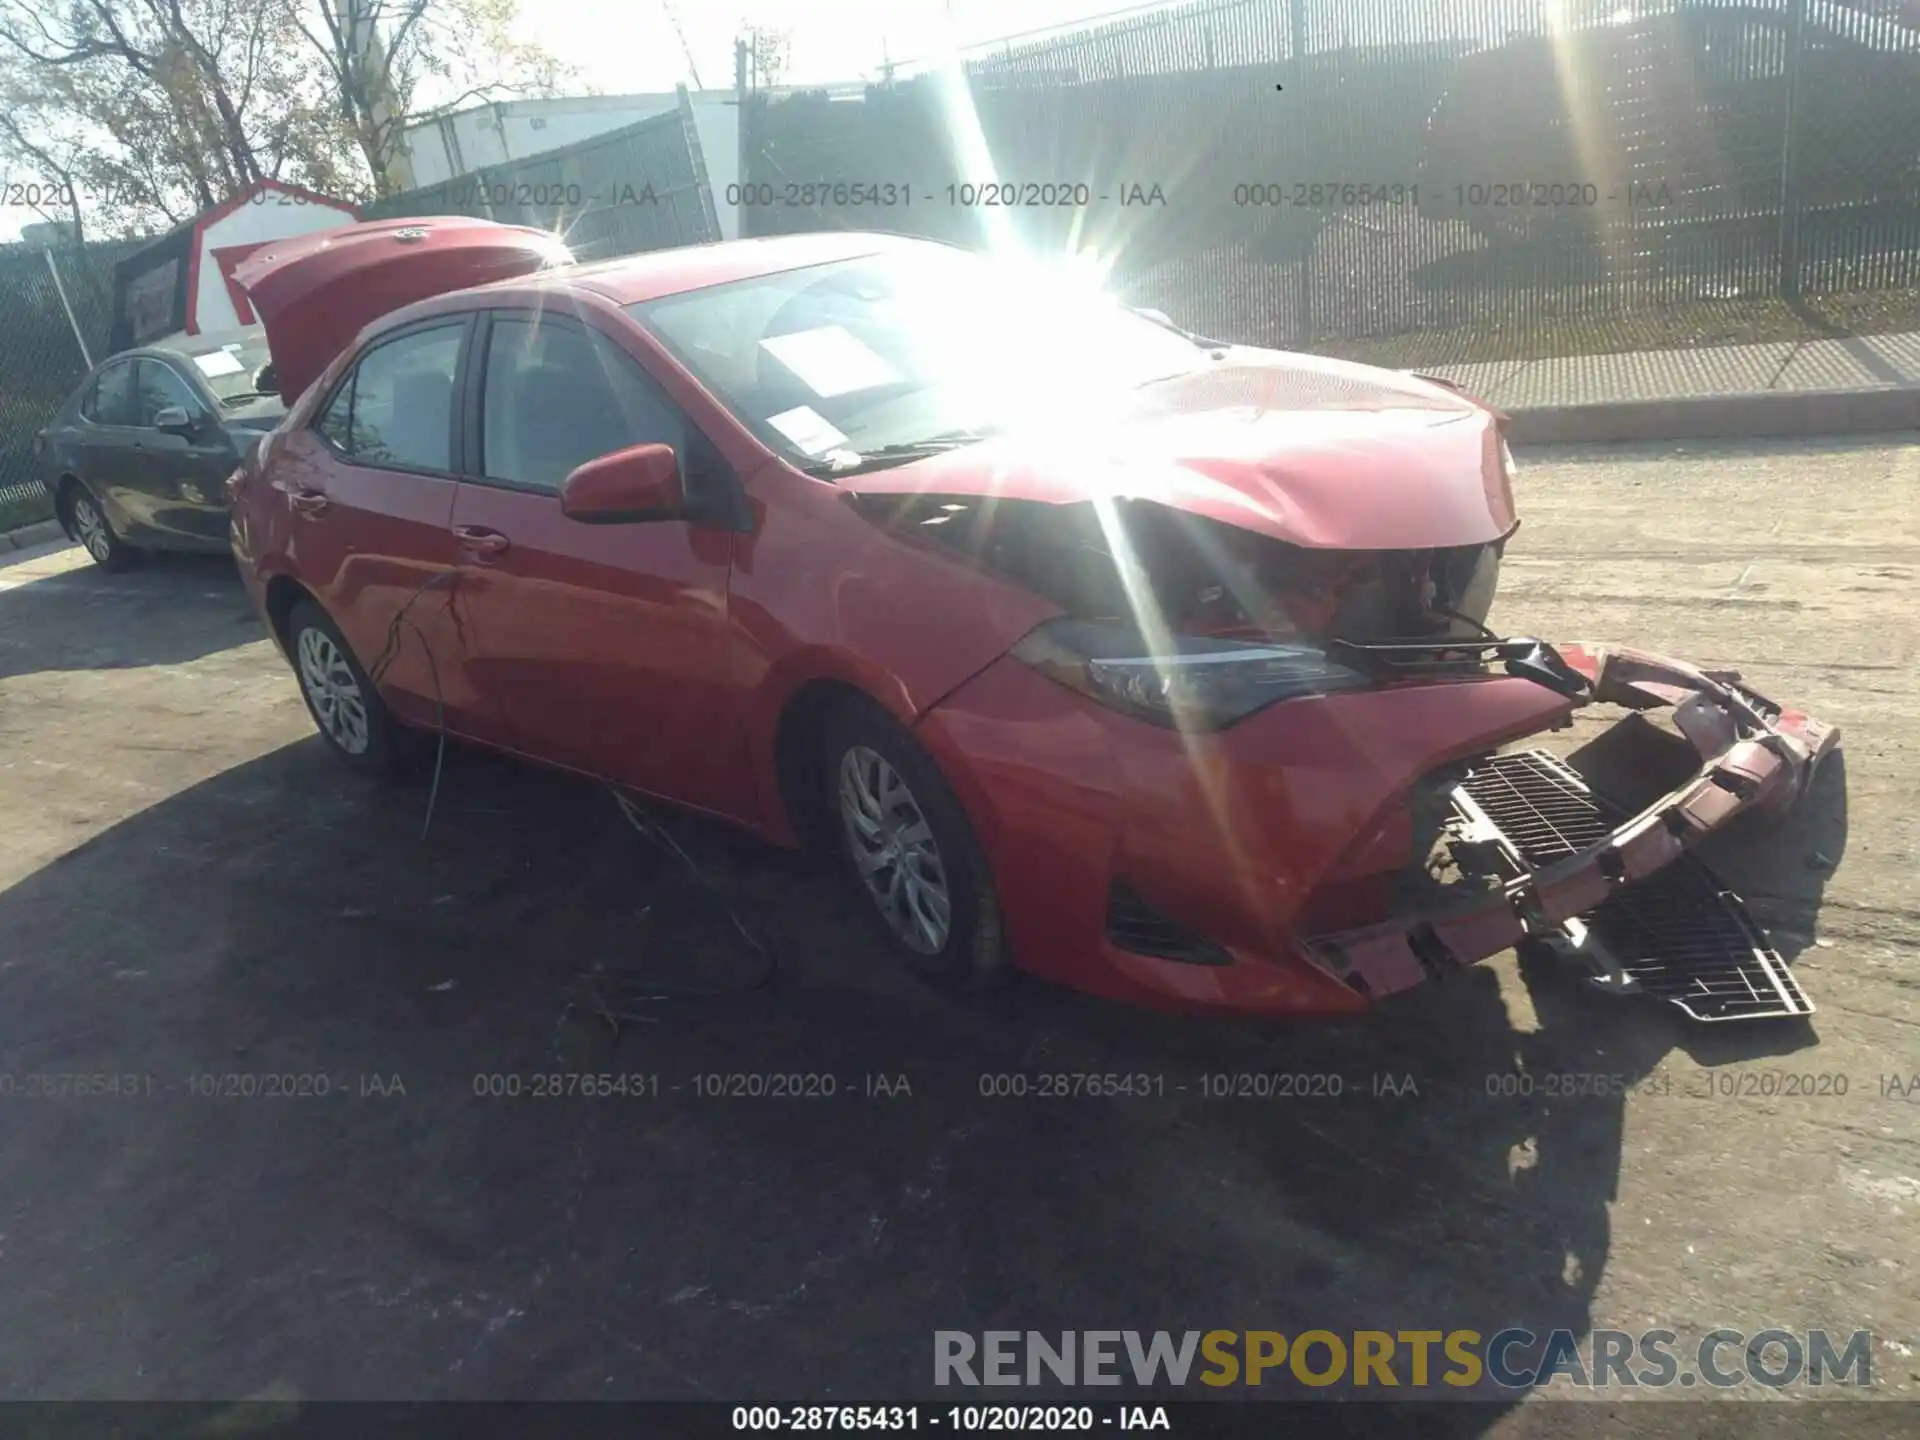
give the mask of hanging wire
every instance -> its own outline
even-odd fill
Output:
[[[429,831],[434,814],[443,771],[446,743],[444,696],[432,647],[416,622],[409,618],[410,609],[428,590],[454,582],[457,571],[447,570],[433,576],[414,590],[390,621],[383,648],[368,670],[369,680],[376,686],[398,656],[403,625],[410,629],[420,641],[432,677],[436,706],[436,753],[431,787],[419,839],[424,841]],[[453,604],[449,595],[448,608]]]
[[[576,976],[560,1020],[562,1025],[576,1007],[587,1009],[618,1031],[622,1022],[652,1023],[659,1018],[635,1007],[671,1000],[728,998],[752,993],[776,980],[782,970],[775,949],[743,916],[736,897],[687,851],[665,825],[617,786],[607,787],[624,819],[638,834],[675,859],[720,907],[734,931],[762,963],[745,983],[723,984],[673,983],[626,974],[595,971]],[[446,745],[444,695],[432,646],[409,612],[424,594],[454,581],[457,572],[447,571],[432,576],[414,590],[389,622],[382,650],[368,668],[369,678],[376,686],[398,657],[404,631],[411,630],[421,643],[434,685],[437,741],[434,772],[420,839],[429,834],[442,778]]]

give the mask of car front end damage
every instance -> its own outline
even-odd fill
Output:
[[[1786,810],[1806,794],[1817,767],[1839,742],[1836,728],[1759,695],[1731,671],[1710,672],[1642,650],[1581,644],[1537,650],[1572,679],[1567,691],[1575,704],[1610,703],[1636,712],[1671,706],[1673,723],[1700,757],[1697,772],[1631,815],[1614,815],[1576,771],[1542,750],[1487,756],[1469,766],[1451,790],[1440,842],[1453,859],[1472,855],[1461,872],[1484,883],[1372,923],[1302,938],[1305,954],[1374,1000],[1439,979],[1451,971],[1532,942],[1584,963],[1604,989],[1658,994],[1700,1021],[1806,1015],[1813,1007],[1734,893],[1717,883],[1693,853],[1701,841],[1748,810]],[[1657,875],[1661,885],[1635,890]]]
[[[993,855],[1010,934],[1023,967],[1086,990],[1160,1006],[1273,1014],[1354,1012],[1516,947],[1544,946],[1583,968],[1603,990],[1669,999],[1703,1021],[1807,1013],[1811,1007],[1744,907],[1695,854],[1700,842],[1749,810],[1782,811],[1801,799],[1838,737],[1833,727],[1765,698],[1728,672],[1706,670],[1640,650],[1497,636],[1487,625],[1505,532],[1478,544],[1368,551],[1303,546],[1151,502],[1116,500],[1075,506],[926,494],[864,500],[889,531],[940,546],[1053,601],[1062,611],[923,717],[918,733],[953,778]],[[1666,711],[1698,760],[1693,775],[1626,814],[1551,753],[1517,748],[1594,706]]]

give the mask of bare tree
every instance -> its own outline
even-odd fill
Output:
[[[776,88],[785,77],[790,63],[792,40],[791,30],[749,25],[746,29],[752,78],[756,88]]]
[[[562,68],[540,49],[511,37],[516,0],[64,0],[0,0],[0,151],[73,198],[74,222],[125,233],[183,220],[267,177],[356,201],[391,192],[399,183],[395,163],[402,127],[485,97],[552,91]]]
[[[34,88],[21,85],[12,67],[0,67],[0,154],[13,158],[27,174],[26,180],[10,187],[42,219],[54,220],[57,207],[66,212],[57,218],[70,228],[71,243],[82,244],[86,235],[82,197],[86,183],[81,173],[86,146],[57,124],[57,118],[37,110]]]
[[[313,178],[337,140],[300,121],[313,113],[321,88],[298,66],[287,0],[77,0],[56,11],[27,0],[0,0],[0,67],[4,67],[12,124],[0,129],[0,147],[71,177],[81,203],[134,223],[175,220],[233,194],[268,174]]]
[[[482,100],[554,93],[571,73],[543,49],[514,39],[515,0],[315,0],[299,21],[302,32],[325,62],[340,122],[358,150],[376,194],[388,194],[400,185],[400,130]],[[428,109],[416,104],[429,89],[443,96]]]

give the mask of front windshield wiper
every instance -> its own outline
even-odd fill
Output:
[[[1212,358],[1220,358],[1220,353],[1232,348],[1230,342],[1210,338],[1191,331],[1174,321],[1162,311],[1149,307],[1130,307],[1134,313],[1170,331],[1200,348],[1215,352]]]
[[[857,457],[849,462],[817,461],[801,467],[804,473],[823,478],[857,474],[906,463],[990,439],[993,432],[982,429],[952,431],[908,442],[898,442],[859,451],[844,450],[839,453]]]

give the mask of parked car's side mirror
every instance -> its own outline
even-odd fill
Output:
[[[155,427],[164,433],[190,438],[198,428],[198,420],[184,408],[177,406],[170,406],[159,409],[154,418]]]
[[[562,514],[577,521],[597,524],[632,523],[682,518],[686,512],[686,500],[676,456],[670,446],[656,443],[634,446],[596,458],[574,469],[562,484],[560,498]]]
[[[268,361],[257,369],[252,378],[253,389],[258,393],[264,395],[276,395],[280,393],[276,367],[272,361]]]

